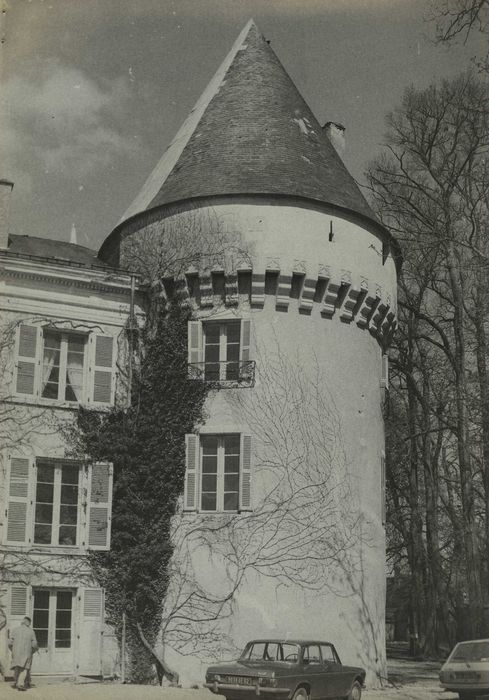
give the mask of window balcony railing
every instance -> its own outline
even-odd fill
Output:
[[[189,363],[188,367],[189,369],[188,375],[190,379],[201,380],[215,385],[221,388],[246,388],[253,387],[255,382],[255,361],[251,360],[244,361],[231,361],[209,362]]]

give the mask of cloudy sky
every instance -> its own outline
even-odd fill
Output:
[[[433,44],[434,25],[428,21],[430,0],[4,0],[7,6],[0,113],[0,176],[14,181],[10,231],[14,233],[69,240],[71,225],[75,222],[80,243],[97,249],[127,208],[250,17],[254,18],[321,123],[332,119],[347,125],[346,164],[360,183],[366,163],[377,155],[385,133],[384,114],[397,106],[407,85],[422,87],[443,77],[451,76],[468,66],[477,49],[477,38],[468,46],[442,47]]]

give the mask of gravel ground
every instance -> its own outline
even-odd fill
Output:
[[[34,678],[35,687],[25,693],[25,697],[31,700],[152,700],[157,698],[164,700],[223,700],[222,696],[215,696],[205,689],[165,688],[150,686],[123,685],[115,683],[90,683],[80,684],[64,681],[49,682],[45,679]],[[441,664],[433,662],[418,662],[402,660],[394,660],[389,663],[390,686],[377,690],[365,690],[362,697],[366,700],[455,700],[456,694],[445,692],[438,686],[438,670]],[[10,683],[0,683],[0,699],[19,697],[19,692],[10,688]]]

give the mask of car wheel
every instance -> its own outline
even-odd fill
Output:
[[[309,700],[309,696],[306,689],[303,687],[301,687],[296,690],[292,699],[293,700]]]
[[[357,681],[354,681],[351,688],[346,700],[361,700],[362,692],[362,688],[361,684]]]

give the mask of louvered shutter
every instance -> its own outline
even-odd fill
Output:
[[[7,543],[18,544],[28,544],[31,540],[28,530],[30,504],[29,481],[31,470],[32,472],[31,460],[23,457],[10,457],[9,480],[8,506],[7,515],[7,532],[6,539]]]
[[[184,510],[196,510],[198,505],[198,486],[199,464],[200,453],[199,446],[199,436],[194,434],[188,434],[185,436],[186,442],[186,469],[184,495]]]
[[[199,321],[188,321],[188,352],[189,374],[189,378],[195,379],[199,379],[203,377],[202,356],[202,323]]]
[[[9,623],[11,629],[25,617],[29,614],[30,592],[28,585],[15,584],[10,586],[10,594],[8,611]]]
[[[29,395],[32,396],[37,393],[38,383],[37,379],[39,370],[39,354],[42,341],[42,329],[36,326],[32,326],[27,324],[20,324],[18,331],[18,338],[17,353],[15,389],[17,394]]]
[[[245,511],[252,510],[251,484],[252,474],[251,472],[252,468],[252,437],[248,434],[242,434],[241,439],[240,492],[239,490],[240,510]]]
[[[113,470],[112,464],[105,462],[97,462],[90,466],[88,478],[89,482],[88,497],[86,546],[91,550],[110,550],[110,544],[111,516],[112,498]]]
[[[92,379],[92,398],[93,403],[111,404],[113,401],[115,370],[114,336],[94,335],[90,339],[93,348],[92,353],[93,360],[91,369]]]
[[[100,588],[85,588],[80,591],[80,629],[78,650],[77,669],[79,675],[102,676],[102,642],[104,618],[104,591]]]
[[[242,319],[241,324],[241,331],[240,348],[241,356],[240,358],[242,362],[247,362],[250,358],[250,341],[251,323],[249,319]]]

